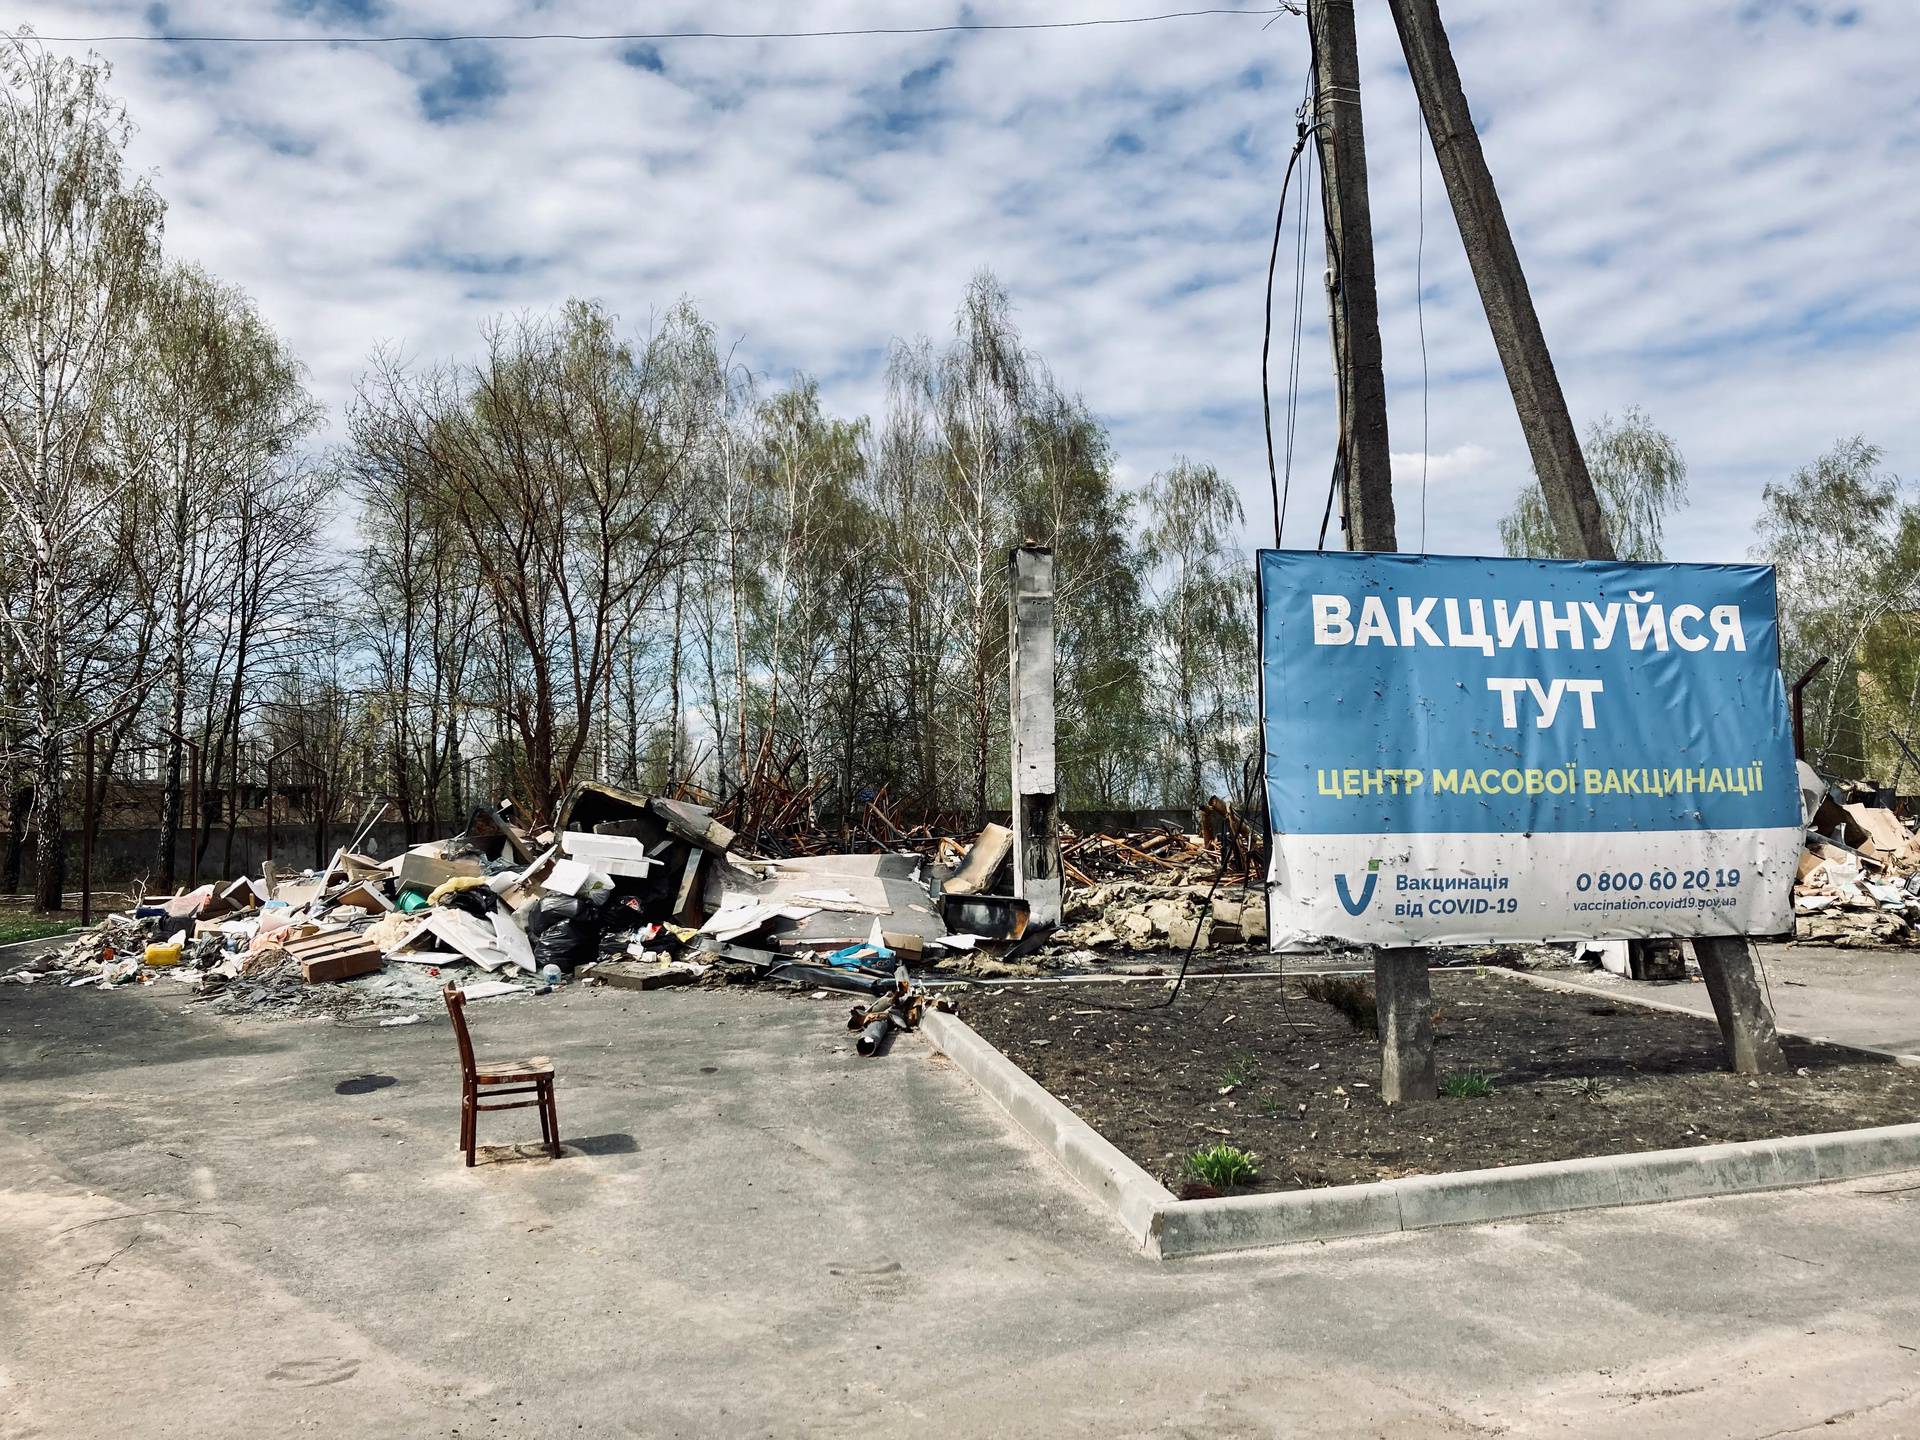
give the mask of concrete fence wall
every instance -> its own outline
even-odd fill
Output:
[[[139,880],[159,884],[159,827],[102,829],[97,836],[93,864],[93,884],[96,890],[123,890]],[[260,875],[266,855],[265,827],[238,827],[234,835],[231,866],[227,866],[225,829],[214,830],[206,845],[200,867],[201,882]],[[275,826],[273,859],[282,875],[326,862],[337,848],[348,843],[356,831],[350,822],[327,827],[316,862],[315,828],[311,825]],[[404,826],[378,823],[361,846],[363,851],[381,859],[405,846]],[[70,830],[66,889],[77,892],[81,883],[81,833]],[[182,885],[191,871],[189,838],[183,834],[175,844],[176,876]],[[36,873],[31,836],[23,858],[20,891],[32,892]]]

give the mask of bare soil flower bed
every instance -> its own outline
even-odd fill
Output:
[[[1391,1107],[1380,1100],[1378,1042],[1332,1006],[1308,998],[1299,981],[1190,981],[1170,1008],[1149,1008],[1166,992],[1149,986],[1065,985],[997,988],[968,995],[962,1018],[1107,1138],[1178,1193],[1207,1194],[1182,1172],[1194,1150],[1223,1141],[1260,1156],[1255,1190],[1294,1189],[1535,1162],[1834,1131],[1920,1120],[1920,1072],[1830,1046],[1786,1042],[1792,1075],[1751,1078],[1725,1072],[1718,1030],[1711,1022],[1541,989],[1498,973],[1434,973],[1437,1067],[1442,1084],[1473,1091],[1483,1076],[1491,1092]]]

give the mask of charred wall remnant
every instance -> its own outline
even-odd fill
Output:
[[[1009,557],[1010,625],[1009,643],[1012,777],[1011,806],[1014,837],[1014,894],[1028,902],[1031,925],[1050,930],[1061,924],[1062,880],[1055,760],[1054,632],[1053,553],[1047,547],[1023,546],[1012,550]]]

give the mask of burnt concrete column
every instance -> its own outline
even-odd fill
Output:
[[[1010,627],[1009,635],[1011,788],[1010,805],[1014,838],[1014,893],[1028,902],[1031,926],[1057,928],[1062,917],[1062,866],[1059,841],[1055,748],[1053,553],[1049,547],[1022,546],[1009,553]]]

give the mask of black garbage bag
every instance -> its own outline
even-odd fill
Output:
[[[527,913],[526,930],[539,968],[552,964],[569,974],[579,965],[597,959],[602,922],[598,909],[591,902],[575,896],[549,895],[538,900]]]
[[[454,893],[442,902],[445,907],[460,910],[485,920],[502,905],[497,894],[487,886],[470,886]]]

